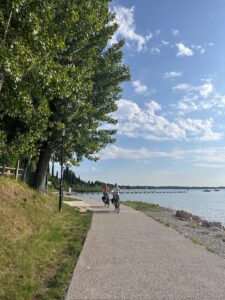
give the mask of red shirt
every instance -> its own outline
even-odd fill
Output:
[[[103,188],[103,193],[109,193],[110,190],[108,186],[107,186]]]

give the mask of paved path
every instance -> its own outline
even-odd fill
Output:
[[[159,300],[184,300],[188,299],[215,300],[225,300],[225,260],[209,252],[204,248],[193,243],[174,230],[159,223],[141,213],[124,206],[122,206],[119,214],[113,212],[112,208],[105,209],[100,201],[88,200],[94,211],[93,222],[74,272],[66,300],[136,300],[140,299]]]

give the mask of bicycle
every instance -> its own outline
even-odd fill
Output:
[[[104,202],[105,206],[105,207],[109,207],[109,199],[108,194],[104,193],[102,197],[102,201]]]
[[[119,195],[116,193],[113,194],[112,202],[115,207],[115,212],[119,213],[120,209],[120,206]]]

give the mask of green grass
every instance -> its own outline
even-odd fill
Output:
[[[190,221],[188,224],[189,227],[196,229],[201,228],[200,224],[198,224],[198,223],[194,221]]]
[[[195,244],[205,247],[204,241],[203,243],[201,240],[194,238],[188,236],[189,239]]]
[[[160,206],[156,204],[149,203],[136,201],[123,201],[122,204],[126,205],[136,210],[141,211],[153,211],[161,208],[160,207]]]
[[[167,221],[165,221],[159,218],[152,218],[155,220],[164,225],[173,229],[177,231],[180,231],[177,229],[179,229],[177,225],[175,224],[173,224]]]
[[[215,252],[211,247],[207,245],[202,241],[198,239],[190,237],[191,236],[187,236],[187,238],[189,238],[193,243],[206,248],[206,250],[207,250],[211,253],[215,253]]]
[[[43,196],[23,185],[16,183],[12,180],[8,179],[0,178],[0,270],[0,299],[9,300],[23,300],[38,299],[43,300],[64,299],[65,293],[69,283],[73,269],[77,261],[91,223],[92,214],[90,212],[82,216],[78,210],[65,205],[61,213],[57,212],[58,206],[58,202],[57,197],[51,196]]]

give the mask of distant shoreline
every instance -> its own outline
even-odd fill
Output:
[[[182,189],[186,190],[193,189],[225,189],[225,186],[126,186],[120,185],[120,188],[123,189]]]

